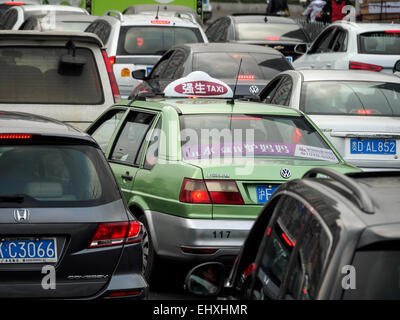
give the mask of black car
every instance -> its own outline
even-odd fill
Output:
[[[133,72],[133,76],[137,79],[145,80],[144,82],[134,89],[129,98],[132,99],[135,95],[148,92],[157,93],[162,92],[169,83],[185,76],[194,71],[204,71],[212,77],[223,81],[229,85],[235,92],[235,97],[249,97],[258,99],[258,95],[265,86],[275,75],[284,70],[291,70],[294,68],[287,61],[280,52],[270,48],[264,47],[240,44],[214,43],[198,43],[196,44],[186,44],[173,47],[165,53],[155,66],[147,77],[145,77],[145,70],[138,70]]]
[[[0,112],[0,298],[80,299],[115,298],[144,299],[147,295],[148,287],[142,275],[142,225],[130,213],[123,199],[121,192],[101,149],[91,137],[69,125],[46,118],[23,113]]]
[[[302,27],[291,18],[272,16],[248,14],[236,14],[238,15],[226,16],[218,19],[209,26],[205,32],[210,42],[230,42],[268,46],[280,51],[291,62],[301,55],[293,50],[298,43],[309,43],[310,39]]]
[[[391,172],[351,173],[346,176],[328,169],[311,169],[303,178],[290,181],[280,187],[269,200],[253,226],[236,261],[224,288],[222,288],[224,277],[224,266],[216,263],[209,263],[196,267],[187,275],[186,286],[191,292],[200,295],[226,295],[238,299],[334,299],[400,299],[400,217],[398,213],[399,202],[400,172]]]

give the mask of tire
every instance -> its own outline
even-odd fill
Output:
[[[143,225],[142,251],[143,263],[142,269],[142,273],[145,279],[150,286],[154,281],[156,271],[156,267],[158,259],[154,249],[151,236],[149,230],[148,224],[145,216],[143,215],[138,219]]]

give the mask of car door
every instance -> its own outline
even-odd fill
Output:
[[[156,115],[154,112],[131,109],[129,112],[119,130],[116,136],[108,156],[108,160],[115,176],[120,186],[126,200],[128,201],[131,196],[133,183],[140,164],[146,135],[152,124]]]
[[[280,299],[285,286],[288,271],[291,269],[292,260],[296,253],[295,249],[303,233],[305,226],[311,215],[308,211],[306,204],[296,195],[281,195],[271,219],[265,231],[264,239],[257,254],[256,263],[257,268],[254,274],[253,282],[249,291],[249,298],[259,300],[273,300]]]
[[[330,58],[330,51],[331,45],[336,28],[337,27],[331,27],[322,32],[321,34],[315,41],[308,52],[300,58],[294,61],[293,64],[294,68],[299,70],[304,69],[321,69],[323,64],[328,62]]]

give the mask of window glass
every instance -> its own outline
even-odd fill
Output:
[[[319,81],[317,82],[304,82],[302,88],[301,109],[308,114],[349,114],[363,116],[396,116],[400,115],[400,84],[396,83],[369,82],[367,81]]]
[[[263,157],[310,159],[317,161],[326,161],[337,162],[338,160],[331,149],[322,139],[318,132],[302,117],[292,117],[250,114],[205,114],[201,115],[184,115],[180,117],[182,152],[184,160],[224,158]]]
[[[394,31],[388,30],[389,31],[372,32],[364,33],[359,35],[359,52],[365,54],[371,54],[394,55],[400,55],[400,32],[395,30]]]
[[[163,56],[158,62],[152,70],[149,76],[150,76],[151,79],[155,79],[162,78],[163,75],[165,70],[167,67],[170,60],[170,59],[175,51],[170,51],[164,55]]]
[[[312,48],[311,47],[310,53],[324,53],[329,51],[329,49],[328,47],[330,43],[333,33],[334,29],[329,29],[323,33],[320,37],[318,37],[315,43]]]
[[[75,104],[79,105],[90,104],[101,104],[104,100],[101,83],[95,60],[91,50],[84,48],[76,48],[76,55],[84,60],[84,64],[73,67],[69,64],[61,62],[61,57],[67,55],[70,50],[65,47],[28,47],[9,46],[0,48],[0,64],[2,67],[2,72],[0,72],[0,103],[28,103]]]
[[[218,20],[212,24],[207,28],[206,32],[205,32],[207,37],[210,42],[214,42],[215,41],[214,37],[216,36],[216,32],[218,28],[218,26],[221,22],[222,21]]]
[[[347,32],[343,31],[344,30],[339,30],[335,39],[334,42],[332,49],[333,52],[346,52],[347,50],[347,41],[348,43],[347,36]]]
[[[119,198],[115,181],[101,151],[94,147],[83,145],[56,145],[53,140],[52,145],[2,145],[0,149],[0,198],[20,194],[23,198],[22,203],[7,203],[6,199],[0,200],[0,207],[16,207],[20,206],[31,207],[50,207],[67,205],[72,206],[90,206],[117,200]]]
[[[12,9],[4,13],[5,14],[1,16],[0,29],[1,30],[11,30],[14,26],[17,21],[18,17],[18,13],[16,10]]]
[[[205,52],[201,53],[195,53],[193,57],[193,71],[204,71],[212,77],[219,79],[235,79],[237,76],[240,60],[242,60],[238,82],[247,82],[261,79],[266,80],[270,80],[277,74],[282,71],[288,70],[292,68],[285,58],[274,55],[258,53],[229,52]]]
[[[178,78],[174,74],[178,74],[178,70],[183,64],[185,60],[185,55],[184,51],[180,50],[176,50],[173,55],[169,61],[169,62],[163,73],[162,79],[174,79]]]
[[[144,168],[147,169],[152,169],[156,163],[158,158],[159,147],[161,134],[162,118],[160,117],[152,133],[147,150],[145,158]]]
[[[271,104],[286,105],[288,105],[290,100],[290,95],[292,87],[292,82],[291,78],[287,76],[288,77],[284,77],[279,85],[279,86],[275,92],[273,97],[270,101]]]
[[[266,23],[239,23],[235,25],[236,31],[236,40],[269,40],[273,41],[282,40],[296,40],[302,42],[308,42],[307,38],[303,30],[298,25],[294,24],[280,24]]]
[[[204,42],[201,36],[199,29],[195,28],[169,27],[127,26],[125,27],[121,27],[121,31],[118,44],[117,55],[162,55],[170,48],[175,45],[190,43]]]
[[[111,160],[122,162],[129,164],[134,164],[137,159],[138,152],[143,142],[145,136],[155,115],[146,113],[138,112],[131,112],[119,136],[111,155]]]
[[[111,138],[115,130],[119,124],[125,112],[124,110],[113,110],[107,114],[97,123],[99,123],[97,127],[90,135],[94,138],[101,148],[103,152],[106,152],[108,146]]]

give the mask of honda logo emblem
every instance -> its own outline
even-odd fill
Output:
[[[29,210],[27,209],[15,209],[14,212],[14,219],[18,222],[24,222],[29,220],[30,214]]]

